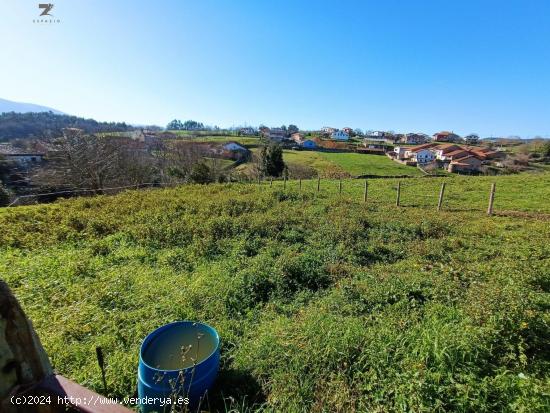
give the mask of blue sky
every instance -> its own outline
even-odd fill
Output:
[[[68,113],[104,120],[165,124],[173,118],[192,119],[221,126],[262,123],[271,126],[293,123],[305,129],[329,126],[433,133],[442,129],[464,134],[475,132],[484,135],[550,135],[550,0],[479,0],[289,1],[231,0],[159,1],[54,0],[52,13],[61,23],[33,24],[39,13],[38,1],[0,0],[3,17],[0,26],[0,98],[46,105]]]

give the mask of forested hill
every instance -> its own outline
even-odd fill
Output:
[[[69,127],[82,129],[89,133],[93,133],[111,131],[123,131],[132,130],[133,127],[123,122],[99,122],[93,119],[86,119],[74,116],[59,114],[55,114],[52,112],[39,112],[21,113],[9,112],[0,114],[0,141],[7,141],[15,139],[54,137],[60,135],[63,128]]]

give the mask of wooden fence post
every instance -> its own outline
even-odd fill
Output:
[[[340,176],[339,181],[339,193],[341,196],[342,192],[342,179]]]
[[[318,177],[317,184],[317,192],[321,191],[320,190],[320,183],[321,179],[319,175]]]
[[[102,378],[104,394],[107,394],[107,389],[106,378],[104,360],[103,352],[101,347],[96,347],[96,357],[102,374]]]
[[[440,190],[438,203],[437,210],[440,211],[442,207],[443,200],[446,183],[444,182],[443,182]]]
[[[401,187],[401,183],[399,180],[397,187],[397,193],[396,202],[396,206],[400,206],[400,201]]]
[[[364,189],[364,194],[363,201],[366,202],[367,202],[368,186],[368,180],[365,180]]]
[[[302,180],[300,177],[299,182],[299,189],[301,192],[302,188]]]
[[[489,216],[493,215],[493,206],[495,193],[496,187],[496,183],[492,183],[491,186],[490,194],[489,198],[489,202],[487,211],[487,215]]]
[[[284,178],[284,182],[283,189],[286,190],[286,186],[287,178],[285,174]]]

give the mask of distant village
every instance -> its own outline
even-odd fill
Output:
[[[369,131],[365,133],[357,129],[346,127],[340,129],[332,127],[323,127],[317,131],[301,131],[294,127],[279,127],[271,128],[262,126],[258,128],[244,127],[225,132],[217,130],[216,134],[228,137],[225,141],[208,141],[194,139],[193,131],[183,136],[174,131],[167,130],[163,131],[140,129],[128,132],[117,132],[117,137],[132,151],[152,152],[164,142],[178,140],[181,144],[192,145],[195,151],[202,156],[233,160],[239,162],[248,159],[250,152],[246,145],[231,140],[231,137],[256,137],[266,143],[275,143],[289,149],[299,150],[351,152],[386,156],[396,162],[411,166],[416,166],[425,170],[441,169],[453,173],[480,173],[484,165],[498,165],[506,157],[506,153],[489,141],[482,141],[476,134],[463,137],[448,131],[437,132],[431,136],[421,133],[396,133],[381,131]],[[23,149],[11,143],[0,143],[0,156],[20,166],[40,164],[46,155],[56,151],[55,145],[41,140],[35,140]],[[79,132],[74,128],[65,128],[72,133]]]
[[[348,127],[338,128],[325,126],[318,130],[301,130],[295,125],[276,127],[261,126],[257,128],[249,126],[226,129],[205,126],[199,122],[174,120],[166,128],[118,126],[119,130],[109,130],[110,125],[100,125],[103,130],[91,132],[85,128],[63,127],[53,133],[10,138],[0,143],[0,190],[11,199],[28,194],[68,191],[76,188],[102,192],[107,188],[136,187],[143,185],[173,185],[186,182],[197,183],[248,181],[268,176],[279,178],[283,176],[306,179],[316,176],[343,177],[373,176],[378,177],[458,174],[477,175],[516,173],[529,170],[536,171],[544,169],[550,159],[550,141],[542,138],[527,140],[504,138],[481,138],[474,134],[462,137],[451,131],[440,131],[430,136],[423,133],[396,133],[389,131],[364,131]],[[281,160],[276,173],[266,172],[266,154],[272,149],[279,152]],[[358,167],[355,172],[350,172],[346,159],[352,159]]]
[[[481,140],[479,136],[474,134],[463,137],[448,131],[441,131],[431,136],[421,133],[411,133],[397,134],[381,131],[371,131],[364,134],[357,130],[347,127],[340,129],[329,127],[324,127],[318,132],[307,132],[303,133],[298,131],[290,133],[286,129],[261,127],[258,132],[266,139],[309,150],[336,150],[345,151],[352,150],[359,153],[367,153],[387,156],[393,160],[411,166],[417,166],[423,168],[439,168],[456,173],[479,173],[483,165],[497,163],[507,157],[503,150],[494,150],[486,146],[480,146]],[[257,133],[253,128],[240,128],[240,133],[244,135],[253,135]],[[353,141],[356,145],[348,145]]]

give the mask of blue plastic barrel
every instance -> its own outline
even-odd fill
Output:
[[[189,398],[189,407],[196,408],[207,391],[213,384],[218,372],[220,357],[219,346],[220,342],[218,333],[215,329],[205,324],[189,321],[180,321],[165,325],[155,330],[146,337],[141,345],[138,370],[138,395],[142,412],[162,411],[170,411],[170,405],[166,405],[167,399]]]

